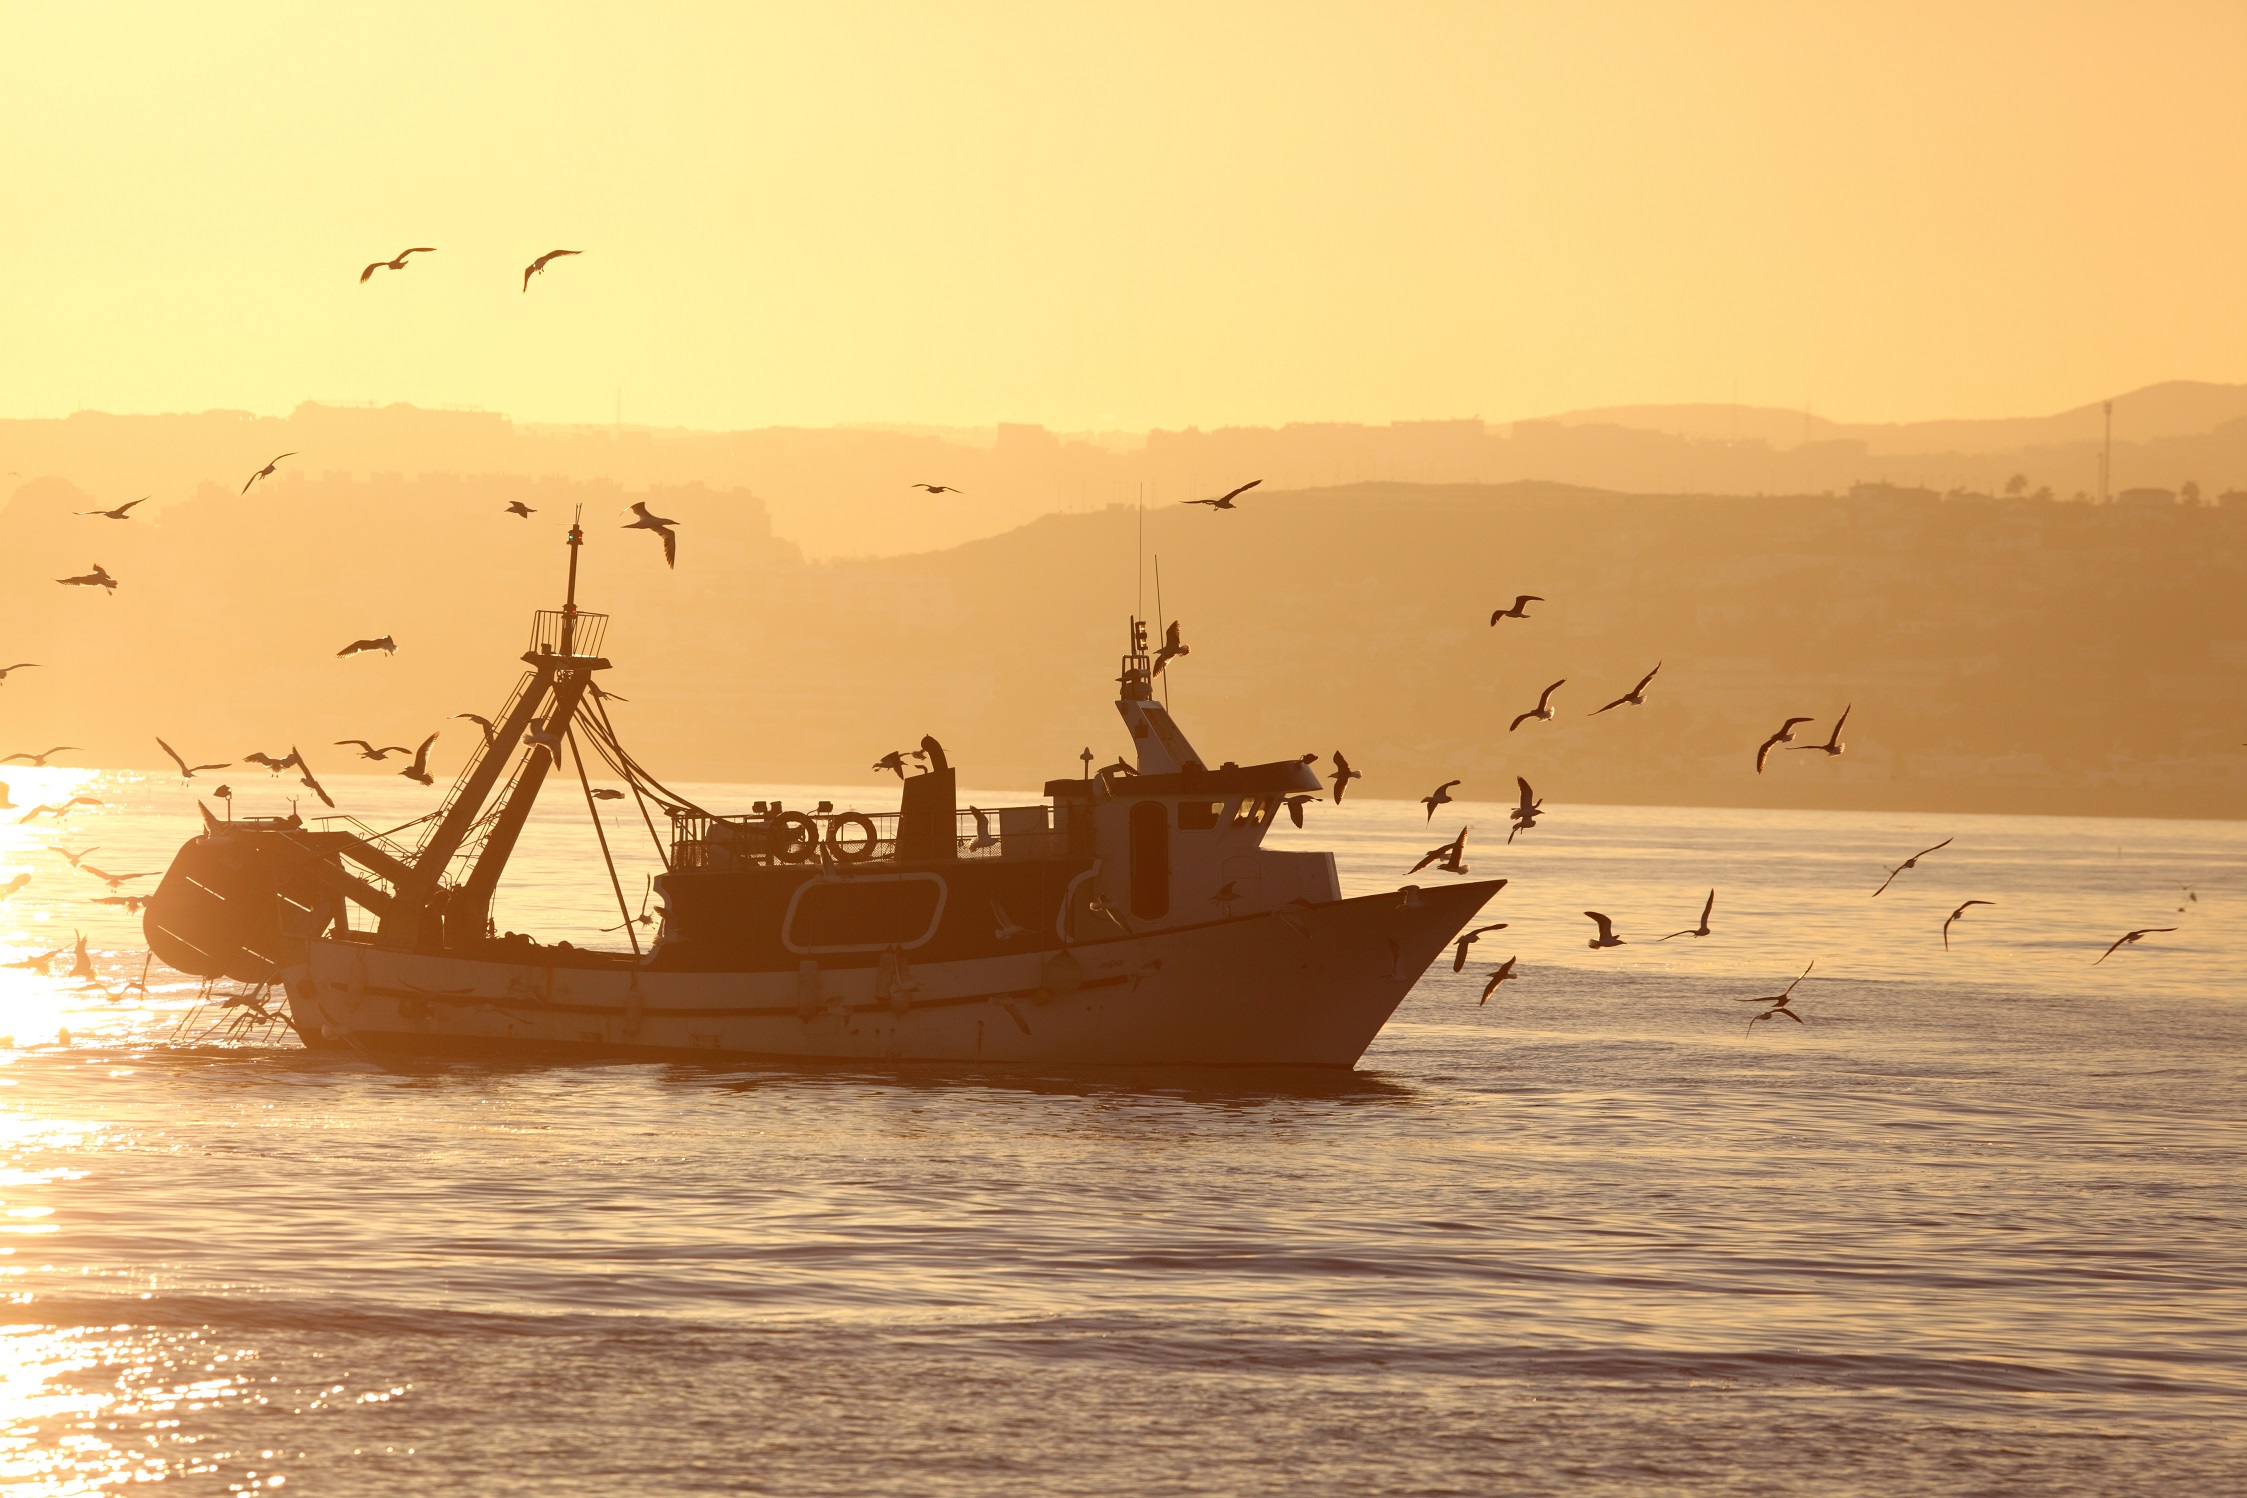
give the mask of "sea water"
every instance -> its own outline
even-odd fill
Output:
[[[200,821],[177,779],[10,768],[0,877],[33,876],[0,910],[0,961],[87,943],[100,983],[0,968],[0,1286],[0,1479],[27,1493],[86,1493],[158,1476],[197,1493],[280,1487],[311,1493],[1265,1494],[2237,1491],[2247,1468],[2246,832],[2239,824],[1559,806],[1508,847],[1501,807],[1320,801],[1276,845],[1335,848],[1346,894],[1452,877],[1409,865],[1465,825],[1470,876],[1508,879],[1479,921],[1509,923],[1423,978],[1354,1073],[1063,1073],[769,1065],[391,1066],[309,1052],[173,973],[145,968],[137,920],[49,846],[113,875],[159,870]],[[623,912],[573,781],[551,788],[520,850],[496,919],[545,939],[621,945],[657,853],[632,801],[602,803]],[[395,777],[334,776],[329,789],[374,827],[421,815],[438,795]],[[886,803],[860,787],[689,787],[712,809]],[[291,781],[235,780],[243,813],[278,812]],[[1747,1020],[1813,961],[1786,1020]],[[1586,909],[1610,914],[1626,945],[1591,951]],[[1873,897],[1889,867],[1944,836],[1955,840]],[[2178,927],[2094,962],[2125,929]],[[1714,887],[1713,935],[1655,939],[1693,925]],[[1480,1004],[1487,973],[1511,956],[1518,976]],[[105,804],[16,822],[77,792]]]

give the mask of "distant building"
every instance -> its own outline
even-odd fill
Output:
[[[2116,503],[2134,506],[2157,506],[2174,505],[2177,501],[2177,491],[2162,488],[2140,487],[2125,489],[2116,495]]]
[[[2217,504],[2227,508],[2240,508],[2247,509],[2247,490],[2235,490],[2226,490],[2218,497]]]
[[[1938,492],[1929,488],[1897,485],[1883,482],[1859,482],[1851,486],[1848,496],[1854,501],[1910,501],[1933,502],[1940,500]]]

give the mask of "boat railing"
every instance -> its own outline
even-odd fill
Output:
[[[600,655],[609,616],[603,613],[559,610],[539,610],[534,612],[534,624],[530,647],[530,654],[593,657]]]
[[[671,868],[675,871],[775,865],[847,866],[896,860],[900,813],[886,812],[772,810],[743,816],[724,816],[695,811],[673,811]],[[965,810],[955,814],[954,855],[963,858],[1048,858],[1068,855],[1072,841],[1067,830],[1053,826],[1051,807],[1036,806]]]

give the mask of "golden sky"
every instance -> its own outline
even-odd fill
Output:
[[[1859,420],[2045,412],[2162,378],[2247,380],[2242,254],[2247,6],[2234,4],[738,6],[602,5],[0,5],[0,416],[235,407],[281,413],[303,399],[475,405],[538,421],[609,421],[619,386],[627,421],[704,426],[1022,420],[1068,429],[1538,414],[1591,404],[1737,399]],[[440,253],[357,285],[363,263],[419,243]],[[521,266],[557,246],[585,250],[518,292]]]

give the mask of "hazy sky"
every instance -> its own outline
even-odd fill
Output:
[[[235,407],[280,413],[304,398],[479,405],[531,420],[608,420],[619,385],[627,421],[707,426],[1027,420],[1069,429],[1523,414],[1616,402],[1743,399],[1855,420],[2045,412],[2159,378],[2247,380],[2247,275],[2242,275],[2247,5],[2209,4],[847,6],[32,6],[0,2],[0,416]],[[360,265],[413,243],[441,252],[358,286]],[[584,249],[519,293],[522,264],[552,247]]]

